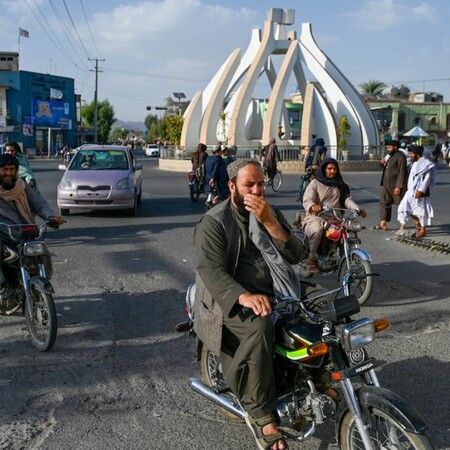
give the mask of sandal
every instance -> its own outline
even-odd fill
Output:
[[[264,435],[262,430],[267,424],[275,423],[275,419],[272,415],[268,415],[258,419],[254,418],[247,413],[245,416],[245,421],[248,426],[252,432],[257,443],[258,449],[263,450],[270,450],[271,446],[276,443],[280,440],[283,440],[285,443],[285,448],[288,449],[287,443],[285,442],[282,433],[279,430],[276,434]]]
[[[426,236],[426,230],[422,228],[421,228],[416,232],[415,236],[418,240],[419,239],[425,236]]]
[[[372,227],[372,230],[380,230],[387,231],[387,227],[383,227],[380,225],[376,225]]]

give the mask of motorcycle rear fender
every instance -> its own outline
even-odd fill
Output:
[[[54,294],[55,292],[53,287],[49,280],[45,278],[38,276],[36,276],[31,278],[30,282],[30,286],[35,286],[42,291],[47,294]]]
[[[380,410],[389,414],[399,421],[406,431],[417,434],[423,434],[428,426],[420,414],[405,400],[397,394],[385,388],[374,386],[363,386],[359,392],[359,398],[363,409],[367,409],[368,405],[375,406]]]
[[[350,256],[354,254],[355,254],[363,260],[370,261],[371,261],[371,257],[369,253],[365,250],[360,248],[351,248],[349,251]]]

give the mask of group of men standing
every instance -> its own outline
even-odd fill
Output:
[[[407,149],[407,154],[412,163],[408,174],[407,157],[399,149],[399,141],[393,140],[385,143],[389,157],[382,160],[383,170],[381,179],[380,216],[380,223],[372,228],[376,230],[387,230],[392,217],[392,205],[398,206],[397,217],[400,224],[397,234],[403,234],[406,228],[406,223],[410,217],[414,222],[416,228],[415,237],[420,239],[426,235],[426,227],[430,225],[434,214],[430,199],[430,189],[435,185],[435,165],[428,159],[424,157],[424,147],[420,145],[410,145]]]

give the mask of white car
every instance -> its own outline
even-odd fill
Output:
[[[160,155],[160,150],[158,145],[156,144],[147,144],[144,151],[146,156],[149,157],[159,157]]]

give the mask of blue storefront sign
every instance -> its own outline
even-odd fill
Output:
[[[72,129],[72,121],[70,120],[69,109],[69,103],[65,102],[48,100],[32,99],[32,122],[35,127],[57,128],[62,129]]]

